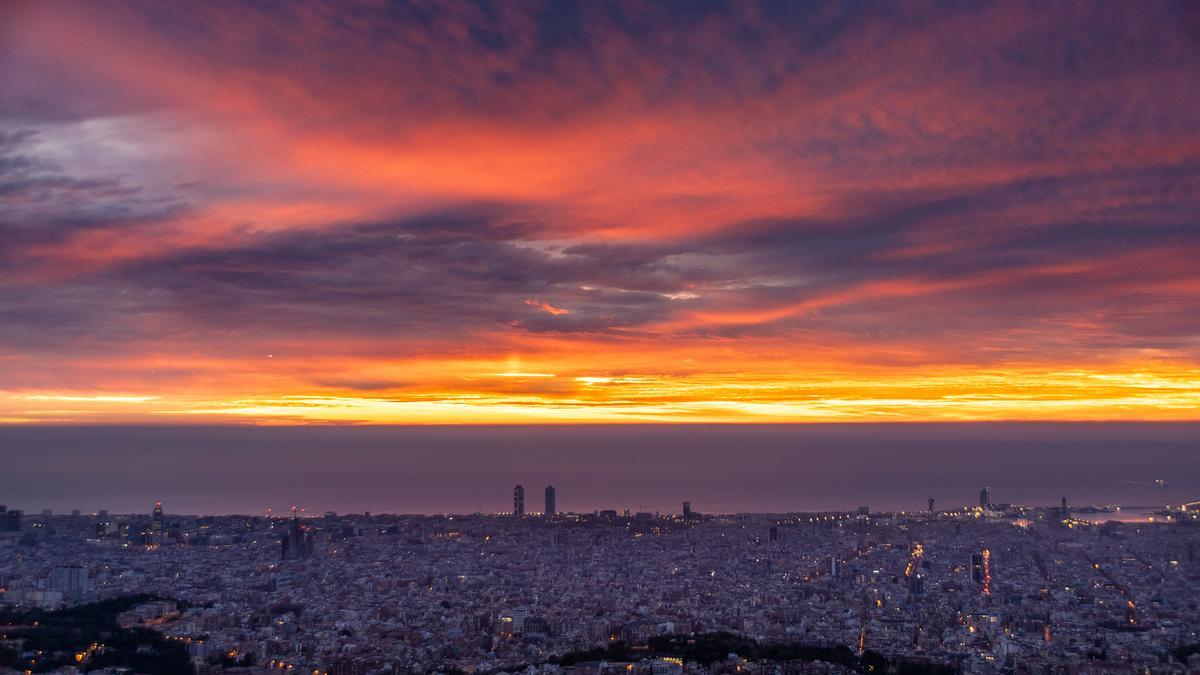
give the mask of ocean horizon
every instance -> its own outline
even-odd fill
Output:
[[[156,500],[170,513],[260,515],[299,506],[310,513],[500,513],[510,510],[513,485],[525,485],[528,512],[540,512],[543,487],[556,486],[559,510],[581,512],[608,509],[673,513],[687,500],[704,513],[840,511],[866,506],[875,511],[921,511],[932,497],[940,510],[975,505],[981,488],[990,486],[994,503],[1055,506],[1063,496],[1072,506],[1111,505],[1158,507],[1200,499],[1199,423],[989,423],[469,426],[21,426],[0,428],[0,446],[6,450],[5,470],[0,473],[0,504],[25,510],[147,512]]]

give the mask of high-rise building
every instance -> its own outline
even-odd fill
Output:
[[[1070,516],[1070,512],[1067,504],[1067,500],[1065,496],[1061,497],[1060,518],[1062,520],[1067,520]]]
[[[311,556],[313,549],[312,533],[301,524],[297,515],[294,514],[288,523],[281,541],[281,560],[303,560]]]
[[[524,515],[525,511],[524,505],[525,497],[523,486],[518,484],[513,488],[513,515],[519,517]]]
[[[992,575],[991,564],[991,555],[990,550],[985,548],[981,552],[983,563],[983,578],[982,593],[990,596]]]
[[[553,517],[556,513],[556,490],[554,486],[548,485],[545,489],[545,504],[544,515],[547,517]]]
[[[989,510],[991,509],[990,492],[990,487],[984,487],[979,494],[979,507],[982,509]]]
[[[164,520],[163,509],[161,501],[156,501],[152,513],[152,529],[157,533],[163,532],[164,528]]]
[[[779,528],[776,526],[771,526],[769,529],[769,542],[779,542]]]
[[[691,519],[693,516],[693,514],[690,501],[684,501],[682,505],[682,515],[684,519]]]
[[[79,565],[64,565],[54,569],[51,580],[51,587],[62,592],[64,597],[75,602],[81,601],[84,595],[90,588],[89,575],[87,569]]]
[[[6,512],[5,524],[3,529],[6,531],[13,532],[20,531],[22,526],[22,518],[23,512],[19,509],[11,509]]]
[[[514,609],[512,612],[513,625],[514,631],[519,634],[524,632],[524,625],[528,617],[528,608],[520,607]]]
[[[982,594],[990,596],[992,575],[991,564],[991,554],[989,549],[985,548],[980,553],[972,554],[971,559],[971,569],[972,579],[975,583],[979,584]]]
[[[932,514],[935,512],[935,502],[934,498],[928,498],[928,512]]]

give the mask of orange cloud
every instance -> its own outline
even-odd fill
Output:
[[[631,5],[617,16],[582,2],[578,36],[522,5],[432,7],[416,22],[357,7],[335,15],[319,5],[154,6],[27,3],[6,14],[0,146],[0,417],[5,422],[181,421],[459,423],[463,422],[1048,419],[1197,419],[1196,370],[1200,369],[1199,156],[1193,111],[1200,108],[1197,53],[1173,6],[1078,8],[909,6],[899,17],[848,6],[796,13],[749,1],[683,16],[671,5]]]

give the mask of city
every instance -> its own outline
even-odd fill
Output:
[[[1127,523],[1106,518],[1113,513],[1090,507],[1024,507],[994,502],[985,487],[977,505],[951,509],[879,514],[864,506],[843,513],[703,514],[684,501],[680,513],[559,512],[556,488],[546,486],[542,512],[526,511],[525,488],[517,485],[509,513],[460,515],[308,514],[297,508],[286,514],[205,517],[170,514],[160,502],[147,514],[27,514],[8,508],[0,535],[0,601],[10,617],[0,644],[7,672],[100,672],[107,646],[94,642],[62,655],[27,647],[17,616],[133,597],[135,602],[115,617],[122,628],[151,629],[167,646],[139,645],[142,660],[157,649],[174,650],[193,673],[347,673],[468,672],[577,673],[870,672],[1069,673],[1200,673],[1200,504],[1177,505]],[[708,641],[743,640],[747,653],[699,657]],[[802,658],[762,657],[783,652]]]
[[[1200,0],[0,0],[0,675],[1200,675]]]

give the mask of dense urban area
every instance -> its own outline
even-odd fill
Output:
[[[511,513],[433,516],[369,514],[193,516],[171,514],[159,503],[145,514],[31,514],[6,508],[0,521],[0,672],[261,673],[280,672],[351,674],[426,672],[623,673],[943,673],[1200,673],[1200,505],[1178,505],[1129,524],[1096,517],[1097,508],[1033,507],[994,504],[985,488],[976,507],[903,513],[872,512],[710,515],[684,507],[678,514],[601,511],[583,514],[556,512],[554,488],[546,488],[543,512],[526,514],[524,488],[515,488]]]

